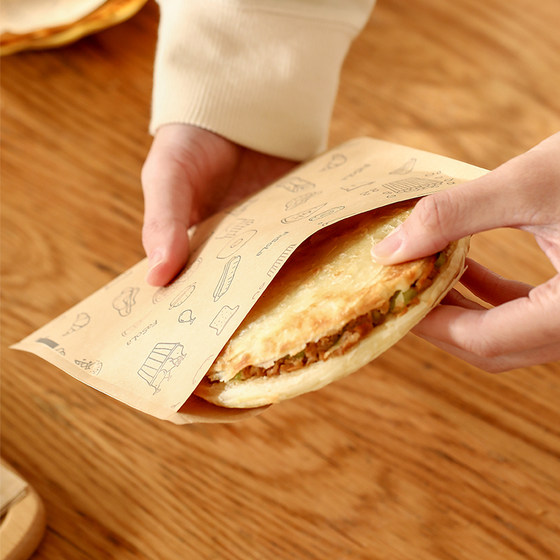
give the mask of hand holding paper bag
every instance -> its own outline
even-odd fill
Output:
[[[257,152],[240,146],[220,136],[192,125],[170,124],[158,129],[142,173],[142,178],[145,200],[145,215],[143,233],[143,243],[150,262],[148,281],[154,285],[163,285],[170,281],[186,263],[190,249],[187,231],[190,227],[217,210],[224,208],[262,188],[292,168],[295,162]]]
[[[219,355],[267,287],[302,243],[316,233],[343,220],[382,207],[444,190],[455,184],[484,174],[485,170],[433,154],[367,138],[348,142],[302,165],[256,194],[212,216],[189,231],[190,261],[170,285],[157,288],[146,283],[147,261],[142,261],[69,311],[29,336],[15,347],[38,354],[89,385],[147,413],[179,423],[201,421],[224,421],[239,418],[239,410],[229,413],[223,406],[252,407],[300,394],[354,371],[374,356],[370,353],[355,358],[335,362],[343,365],[334,378],[330,365],[315,368],[323,379],[319,384],[301,385],[263,401],[212,400],[220,405],[204,412],[196,401],[196,409],[185,407]],[[357,316],[348,317],[348,325],[336,325],[349,332],[340,338],[342,346],[361,333],[365,316],[372,318],[371,325],[378,324],[377,308],[381,314],[401,309],[395,298],[418,282],[423,283],[423,274],[410,276],[399,274],[380,302],[359,309]],[[443,281],[434,280],[435,294],[429,295],[427,306],[416,306],[422,313],[412,316],[408,310],[405,316],[415,318],[405,329],[388,328],[392,321],[384,321],[380,331],[392,334],[380,347],[383,351],[393,344],[434,305],[449,288],[461,271],[465,249],[456,252],[460,260],[448,259],[452,266],[448,276],[441,267]],[[320,333],[319,361],[342,348],[323,348],[323,342],[337,332]],[[371,236],[366,236],[365,260],[371,263]],[[353,297],[342,281],[341,294],[353,305]],[[297,354],[277,365],[292,367],[298,359]],[[428,274],[438,268],[433,256],[426,269]],[[296,274],[294,284],[305,283],[305,275]],[[345,276],[345,265],[334,270],[341,277]],[[365,273],[363,278],[367,285],[376,279]],[[390,229],[383,226],[378,232],[386,236]],[[90,320],[77,322],[77,317],[86,317]],[[329,303],[318,295],[318,303]],[[265,368],[266,364],[258,362],[254,366]],[[310,260],[318,251],[311,251]]]
[[[486,370],[495,372],[560,359],[560,133],[556,133],[526,153],[509,161],[483,177],[422,199],[399,231],[376,247],[376,259],[383,263],[395,263],[429,254],[443,247],[453,239],[497,227],[515,227],[531,232],[558,272],[551,280],[535,287],[502,278],[471,260],[461,282],[476,295],[494,307],[488,310],[454,292],[413,331],[452,353]]]

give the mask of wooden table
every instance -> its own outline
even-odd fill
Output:
[[[560,365],[550,364],[493,375],[478,370],[411,335],[366,368],[325,389],[273,407],[258,417],[231,425],[195,425],[180,427],[143,415],[79,383],[40,359],[6,348],[114,278],[143,257],[140,236],[143,206],[139,173],[151,140],[147,132],[158,9],[151,0],[134,19],[58,50],[18,54],[2,59],[2,454],[35,488],[46,504],[47,533],[35,556],[39,559],[460,559],[560,559]],[[332,123],[331,145],[362,134],[425,149],[491,169],[560,129],[560,39],[557,31],[560,9],[557,0],[424,1],[380,0],[372,18],[348,56]],[[475,237],[471,255],[500,272],[536,284],[556,273],[531,238],[517,231],[500,230]]]

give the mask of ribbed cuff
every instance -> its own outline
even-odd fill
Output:
[[[350,44],[365,22],[373,5],[373,1],[339,2],[281,2],[277,0],[242,2],[198,0],[161,0],[161,19],[155,67],[151,130],[154,134],[159,126],[169,123],[190,123],[215,132],[235,142],[259,151],[296,160],[306,159],[325,148],[332,110],[337,91],[340,69]]]

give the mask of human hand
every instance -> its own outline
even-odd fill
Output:
[[[143,243],[150,265],[147,280],[151,285],[164,285],[173,279],[187,261],[189,253],[189,241],[187,233],[189,227],[215,212],[232,204],[272,182],[295,166],[296,162],[279,158],[245,148],[209,131],[188,124],[169,124],[159,128],[155,135],[151,148],[142,170],[142,182],[145,205],[142,235]]]
[[[474,261],[468,260],[468,268],[460,280],[473,294],[490,304],[489,310],[453,291],[413,331],[443,349],[487,371],[496,372],[560,359],[560,132],[523,154],[509,161],[481,178],[421,199],[403,226],[375,247],[373,258],[383,264],[391,264],[428,255],[442,249],[451,241],[468,235],[498,227],[514,227],[530,232],[558,272],[553,278],[536,287],[502,278]]]

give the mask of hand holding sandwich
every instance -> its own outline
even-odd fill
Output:
[[[427,255],[443,248],[448,242],[468,235],[498,227],[513,227],[530,232],[559,273],[548,281],[535,287],[502,278],[472,260],[467,260],[468,268],[460,281],[475,295],[490,304],[490,309],[485,308],[454,291],[415,328],[414,332],[445,350],[487,371],[496,372],[560,359],[560,132],[523,154],[509,161],[481,178],[420,200],[411,215],[397,231],[376,246],[373,258],[383,264],[392,264]]]
[[[272,182],[289,171],[294,166],[295,162],[261,153],[238,145],[218,135],[193,125],[181,124],[169,124],[158,129],[142,171],[142,183],[144,192],[145,208],[143,232],[143,243],[150,262],[150,269],[147,279],[152,285],[164,285],[173,279],[186,262],[189,255],[188,228],[214,212],[229,205]]]

